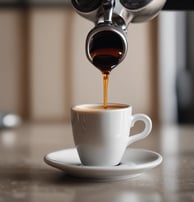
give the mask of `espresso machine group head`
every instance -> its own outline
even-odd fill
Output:
[[[119,54],[118,65],[125,57],[128,49],[127,30],[129,23],[133,23],[144,22],[153,18],[157,15],[164,5],[167,0],[71,0],[72,6],[76,10],[78,14],[91,21],[94,22],[95,26],[88,34],[86,40],[86,54],[89,61],[93,63],[92,51],[97,48],[98,49],[103,49],[107,48],[120,50],[120,56]]]

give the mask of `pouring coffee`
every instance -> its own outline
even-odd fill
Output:
[[[86,55],[88,59],[95,67],[101,71],[103,75],[104,87],[104,109],[107,105],[108,81],[110,72],[119,64],[123,61],[126,56],[128,47],[127,32],[128,23],[144,22],[153,18],[157,15],[164,5],[167,0],[71,0],[73,7],[77,12],[79,14],[89,20],[94,22],[95,26],[88,34],[85,47],[86,51]]]
[[[114,68],[125,58],[127,50],[127,41],[126,34],[120,29],[109,24],[105,24],[103,23],[96,28],[96,27],[90,31],[87,37],[86,42],[86,54],[90,62],[95,66],[101,71],[108,74]]]

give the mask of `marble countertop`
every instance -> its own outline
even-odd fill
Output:
[[[155,168],[150,170],[139,176],[131,179],[105,182],[100,182],[72,177],[69,176],[64,172],[49,166],[43,161],[43,157],[47,154],[51,152],[74,146],[70,125],[61,123],[44,123],[40,124],[30,123],[24,123],[21,127],[14,129],[0,129],[0,201],[12,202],[16,201],[35,202],[45,201],[49,202],[53,201],[62,202],[109,202],[130,202],[150,201],[158,202],[165,201],[174,202],[185,201],[189,202],[194,200],[194,126],[155,126],[150,136],[144,140],[135,143],[130,147],[137,148],[142,148],[152,150],[158,152],[163,156],[163,160],[162,164]]]

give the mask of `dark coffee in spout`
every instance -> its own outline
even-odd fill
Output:
[[[93,36],[89,48],[89,53],[92,60],[92,62],[98,69],[104,73],[108,73],[109,72],[119,64],[121,59],[123,58],[123,54],[125,53],[125,48],[122,41],[120,36],[118,36],[118,34],[111,31],[102,31]]]

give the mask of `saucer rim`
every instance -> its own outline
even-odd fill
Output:
[[[157,152],[150,150],[138,148],[127,148],[126,151],[138,151],[151,154],[156,156],[156,159],[152,161],[143,163],[144,164],[136,165],[132,165],[124,164],[124,166],[90,166],[81,164],[81,162],[77,162],[79,163],[75,165],[70,163],[64,162],[60,162],[56,160],[50,159],[50,155],[63,152],[72,151],[76,151],[76,149],[75,147],[71,147],[71,148],[64,149],[51,152],[45,155],[44,158],[43,157],[45,163],[56,168],[60,169],[64,171],[67,169],[73,169],[79,171],[81,170],[86,171],[97,171],[95,170],[102,171],[109,171],[114,172],[123,171],[121,172],[128,171],[126,172],[133,171],[144,170],[151,169],[161,164],[163,160],[163,159],[162,155]],[[63,168],[65,167],[66,169]]]

